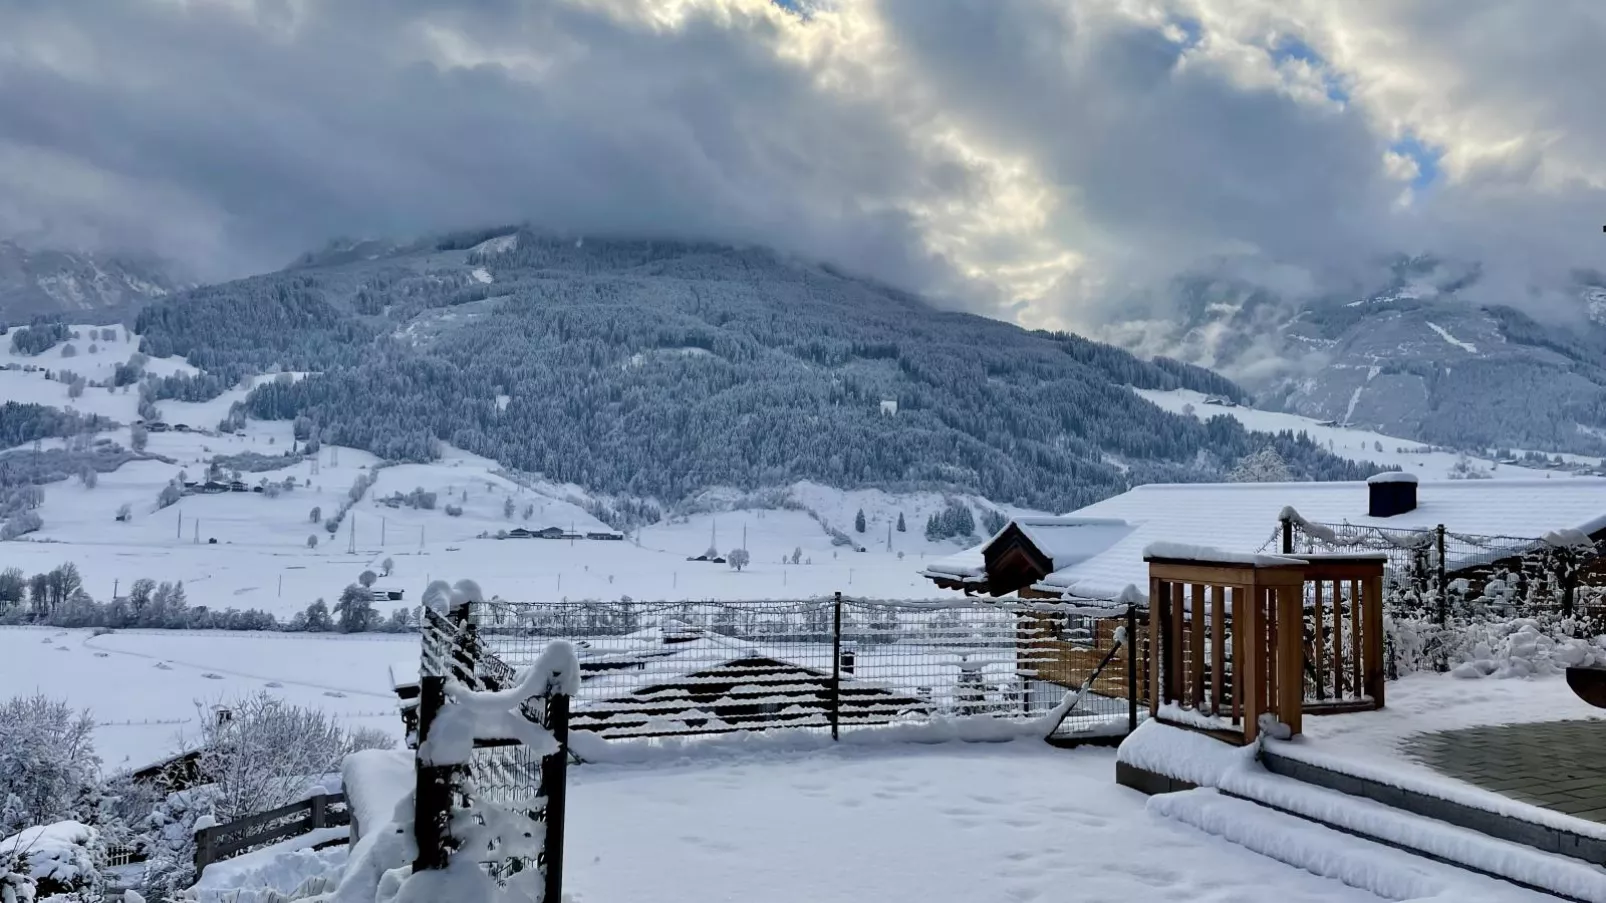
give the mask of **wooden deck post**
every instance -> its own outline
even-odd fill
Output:
[[[1264,661],[1263,588],[1252,580],[1242,588],[1234,606],[1234,654],[1239,666],[1234,682],[1241,682],[1242,726],[1245,743],[1252,743],[1258,734],[1258,714],[1264,709],[1261,700],[1263,691],[1262,672]]]
[[[1287,725],[1293,734],[1301,733],[1304,692],[1303,617],[1303,573],[1298,584],[1283,584],[1275,587],[1277,618],[1279,622],[1277,662],[1279,666],[1277,712],[1278,720]]]
[[[1376,708],[1384,708],[1386,679],[1384,655],[1382,577],[1377,575],[1366,578],[1363,582],[1365,609],[1365,685],[1367,694],[1371,697]]]

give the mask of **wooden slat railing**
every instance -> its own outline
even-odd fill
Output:
[[[317,829],[349,825],[350,818],[343,793],[317,795],[301,801],[221,825],[205,828],[195,832],[195,866],[198,874],[209,864],[273,842],[305,834]]]
[[[1150,680],[1156,718],[1247,743],[1257,739],[1262,716],[1269,715],[1296,734],[1302,730],[1302,715],[1383,707],[1381,584],[1383,559],[1379,556],[1303,556],[1251,563],[1150,558]]]

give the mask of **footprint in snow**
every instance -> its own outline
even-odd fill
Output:
[[[158,662],[154,667],[158,669],[165,670],[172,670],[171,666],[164,662]]]
[[[219,680],[223,679],[221,675],[212,672],[202,673],[202,677],[208,679]]]

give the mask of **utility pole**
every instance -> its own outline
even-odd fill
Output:
[[[118,591],[120,584],[120,579],[114,579],[114,590],[112,596],[112,600],[115,601],[118,596]]]
[[[194,529],[193,532],[193,540],[194,544],[199,544],[199,519],[195,519],[192,523]]]
[[[183,514],[181,509],[177,512],[178,516],[176,538],[181,539],[182,537],[182,530]]]
[[[277,596],[282,599],[282,590],[283,576],[282,571],[278,576]]]
[[[348,554],[355,554],[356,550],[355,545],[355,523],[357,516],[353,510],[351,517],[350,527],[348,531]]]
[[[381,516],[381,523],[382,528],[381,539],[381,547],[385,547],[388,524],[388,518]]]
[[[891,524],[889,523],[888,527],[886,548],[890,552],[892,548],[892,535],[893,529]]]
[[[419,551],[421,552],[424,550],[425,542],[425,527],[421,524],[420,529]]]

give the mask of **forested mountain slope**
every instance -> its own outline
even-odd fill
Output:
[[[245,374],[277,368],[317,372],[304,380],[264,382],[245,401],[242,413],[257,418],[306,418],[324,439],[399,459],[428,459],[437,440],[597,491],[675,501],[711,485],[758,488],[809,479],[840,487],[950,488],[1039,509],[1069,510],[1147,480],[1216,479],[1241,456],[1273,441],[1297,473],[1307,478],[1354,478],[1370,472],[1293,435],[1255,437],[1225,417],[1206,423],[1160,411],[1125,388],[1184,388],[1238,397],[1240,389],[1210,372],[1163,360],[1151,362],[1075,336],[1032,332],[977,316],[935,310],[913,296],[762,250],[680,242],[559,239],[523,231],[492,230],[403,247],[345,245],[303,258],[287,271],[191,291],[143,311],[136,326],[150,355],[184,354],[210,376],[157,384],[156,396],[213,395]]]

